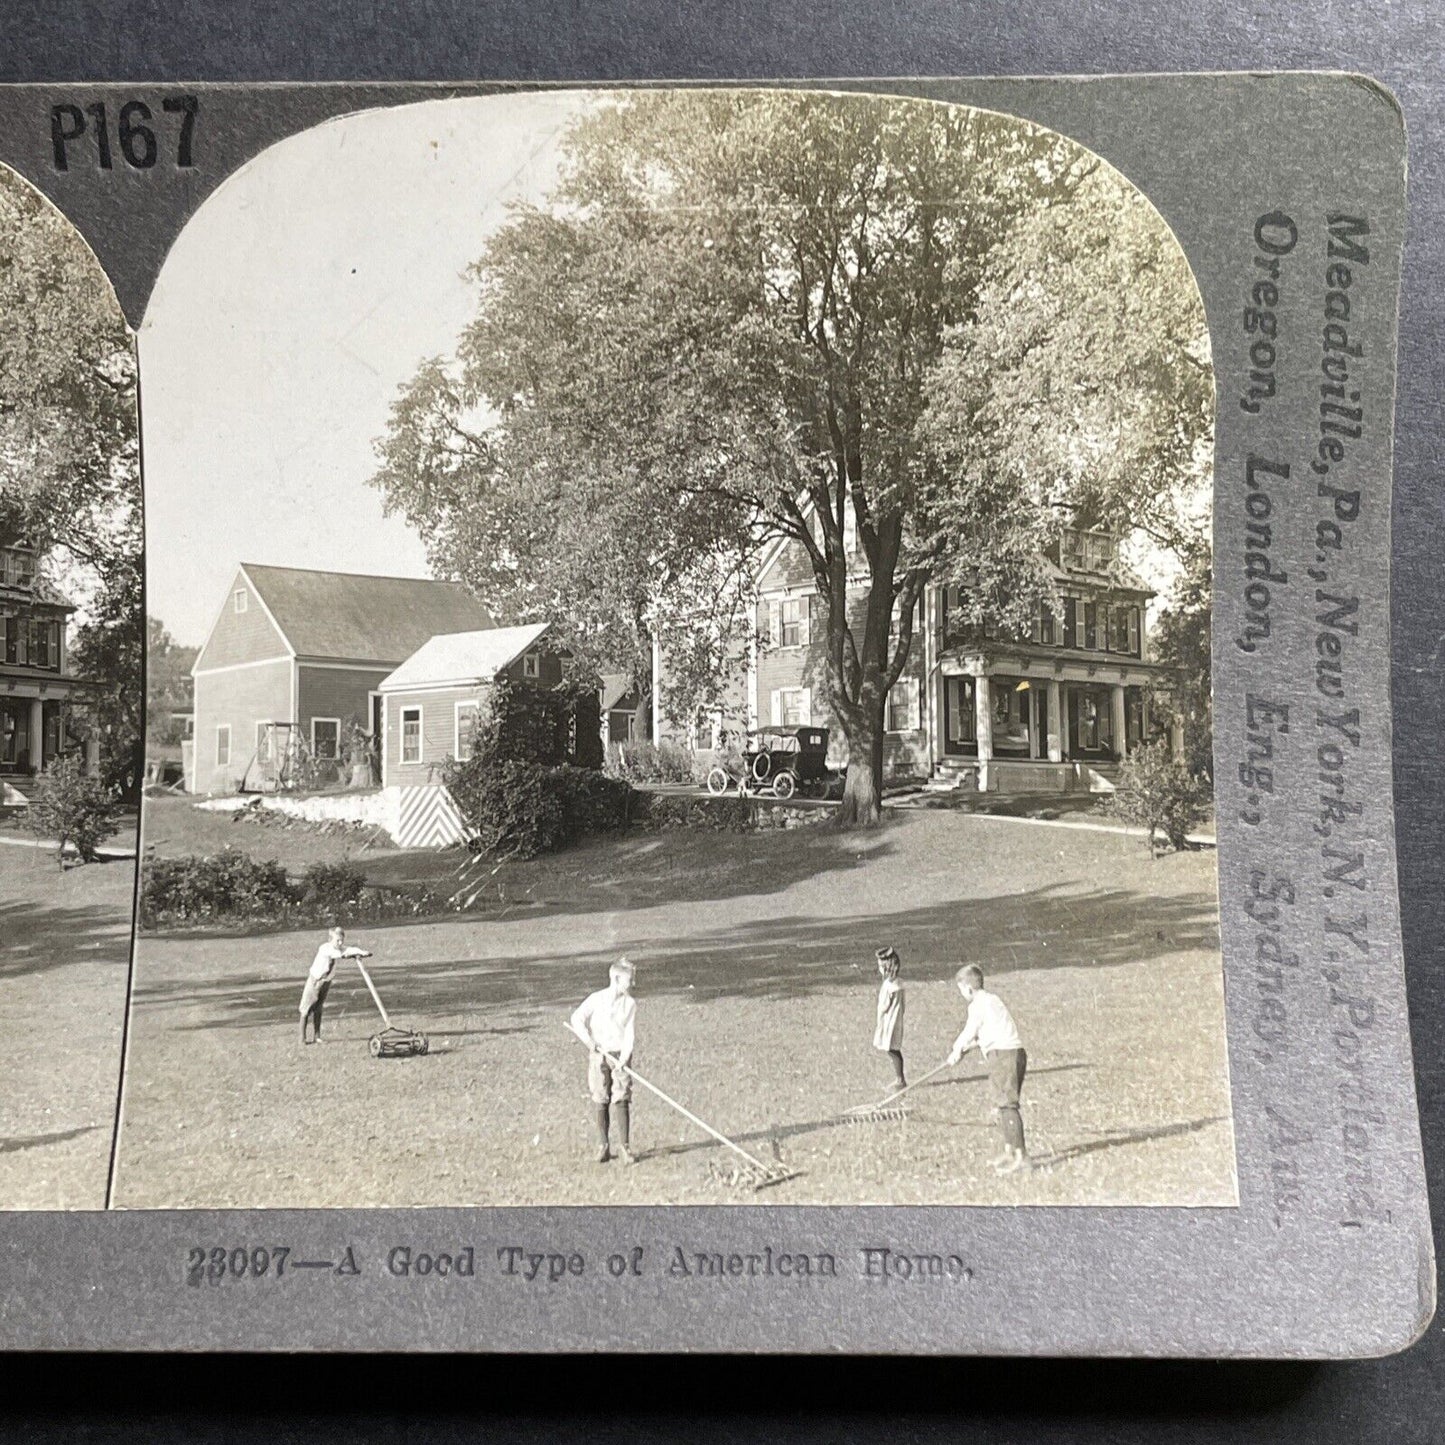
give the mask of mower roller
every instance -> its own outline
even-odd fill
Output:
[[[373,1058],[411,1057],[425,1055],[429,1052],[429,1040],[424,1033],[399,1027],[393,1024],[368,972],[358,957],[355,962],[377,1007],[384,1025],[383,1031],[372,1036],[369,1042],[369,1052]]]

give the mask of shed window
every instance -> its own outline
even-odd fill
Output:
[[[217,726],[216,735],[216,763],[218,767],[229,766],[231,754],[231,728],[229,724],[222,724]]]
[[[524,655],[523,662],[523,674],[525,678],[534,679],[539,678],[539,655],[534,652],[529,652]]]
[[[317,718],[311,720],[311,745],[313,758],[335,760],[339,755],[340,720],[336,718]]]
[[[235,613],[240,614],[245,613],[248,609],[248,594],[246,588],[239,588],[234,593],[234,609]]]
[[[478,714],[478,702],[474,700],[459,701],[455,706],[455,723],[454,756],[457,761],[468,761],[473,755]]]
[[[401,761],[405,764],[421,763],[422,759],[422,709],[418,707],[406,707],[401,710]]]

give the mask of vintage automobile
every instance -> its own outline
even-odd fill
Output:
[[[797,794],[805,797],[824,798],[841,795],[842,775],[827,764],[829,733],[826,728],[807,725],[765,727],[744,734],[741,754],[731,766],[720,763],[708,771],[707,790],[718,797],[733,789],[741,796],[769,796],[785,800]]]

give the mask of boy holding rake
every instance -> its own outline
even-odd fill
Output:
[[[570,1028],[589,1047],[588,1084],[598,1138],[597,1163],[606,1163],[611,1159],[610,1122],[614,1116],[618,1127],[619,1157],[628,1166],[636,1161],[630,1149],[630,1107],[632,1080],[628,1068],[634,1051],[636,1002],[632,995],[634,972],[631,962],[624,956],[610,966],[608,986],[589,995],[570,1017]]]
[[[1019,1103],[1028,1060],[1011,1013],[1000,998],[984,988],[984,975],[977,965],[960,967],[954,979],[968,1006],[965,1024],[948,1057],[948,1065],[956,1065],[971,1047],[977,1046],[988,1067],[1005,1148],[1001,1156],[993,1163],[999,1174],[1017,1172],[1026,1162],[1025,1138]]]

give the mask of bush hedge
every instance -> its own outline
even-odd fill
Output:
[[[696,760],[689,750],[676,743],[666,741],[659,745],[646,741],[609,743],[604,767],[610,776],[632,783],[691,783],[699,780],[696,774]]]
[[[469,761],[449,766],[445,782],[465,822],[474,831],[473,849],[488,856],[523,859],[557,851],[588,836],[625,829],[633,811],[635,793],[628,783],[588,768],[542,766],[529,762],[495,759],[474,755]]]
[[[369,885],[361,868],[349,863],[315,863],[299,878],[290,877],[280,862],[253,858],[232,848],[216,854],[147,858],[142,871],[140,914],[142,924],[275,921],[292,924],[375,920],[440,911],[440,903],[427,892],[413,894]]]

